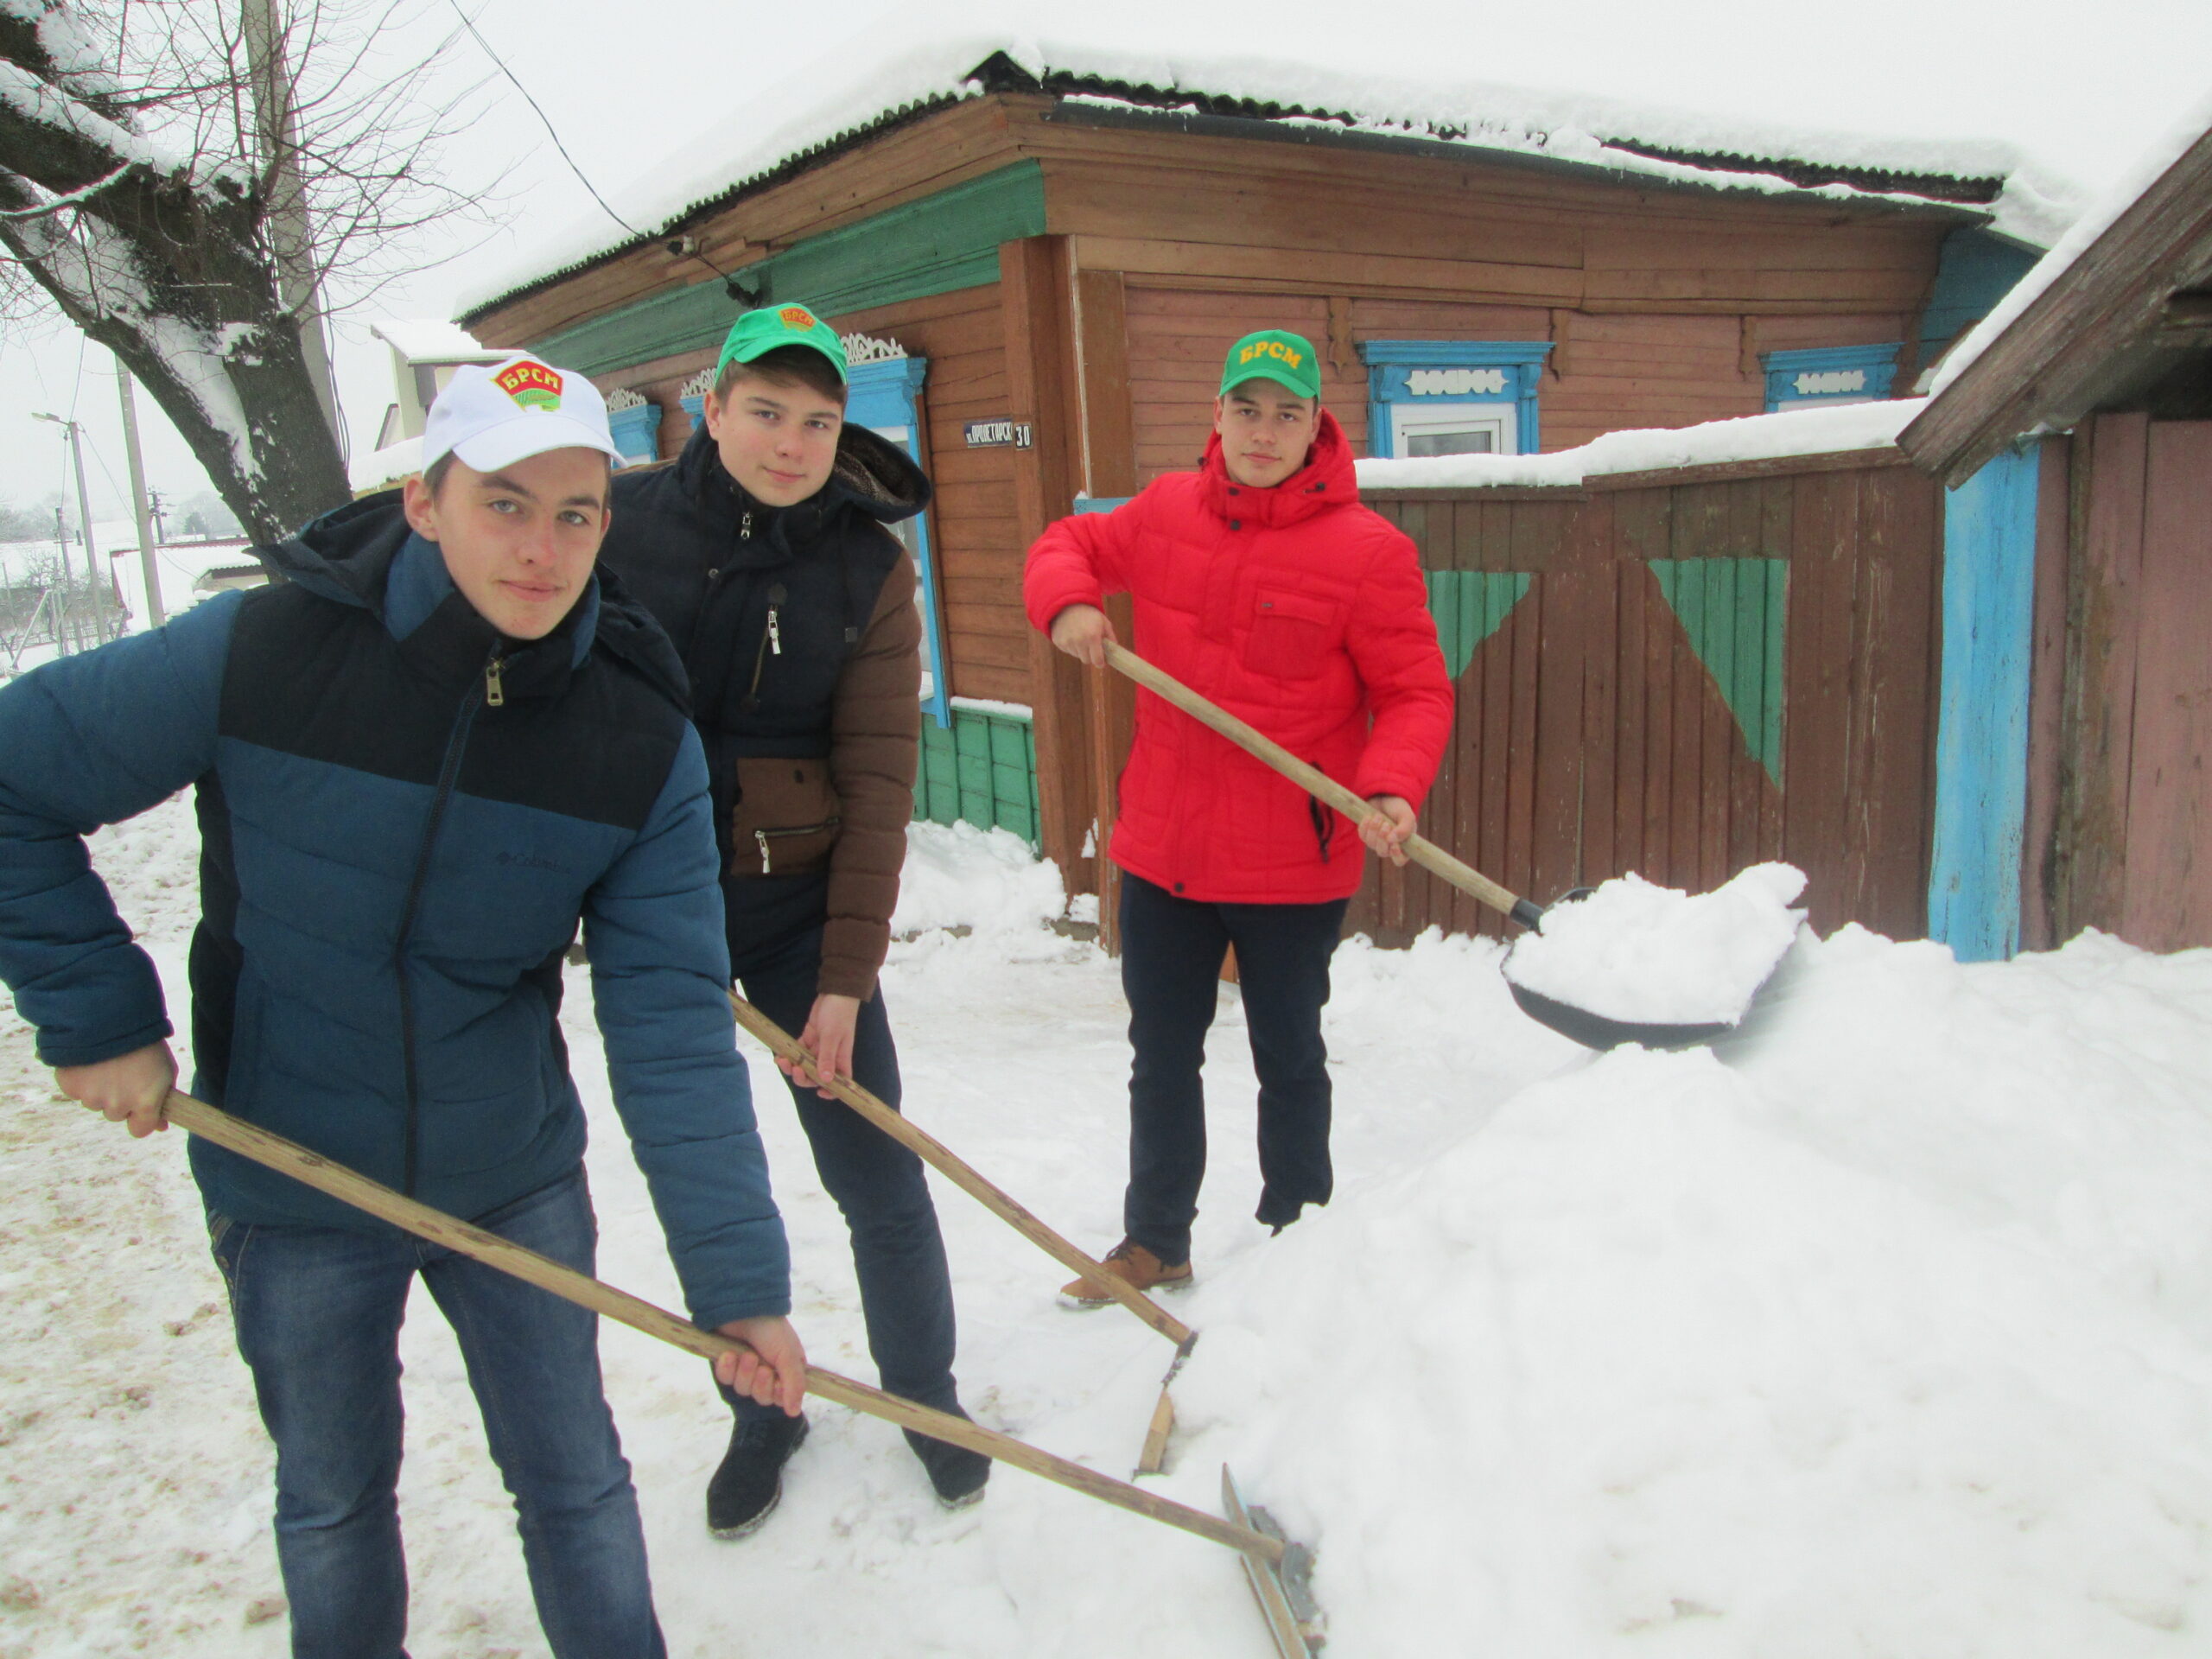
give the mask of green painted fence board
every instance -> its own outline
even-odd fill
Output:
[[[914,817],[942,823],[965,821],[984,828],[1004,828],[1034,846],[1039,840],[1039,811],[1033,732],[1029,720],[1019,715],[954,707],[950,730],[925,723],[915,792]]]
[[[800,299],[828,317],[998,281],[1000,244],[1046,232],[1045,190],[1040,163],[1027,160],[801,243],[745,268],[745,275],[762,280],[764,302]],[[728,296],[721,283],[711,280],[652,296],[530,343],[531,351],[565,368],[597,375],[676,353],[717,346],[745,304]]]
[[[1713,676],[1751,751],[1779,788],[1781,779],[1786,623],[1787,562],[1773,558],[1649,560],[1649,568],[1699,658]]]
[[[1532,577],[1527,573],[1450,570],[1426,571],[1430,606],[1435,619],[1450,677],[1457,681],[1483,641],[1497,630],[1529,589]]]

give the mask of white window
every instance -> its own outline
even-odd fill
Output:
[[[1413,403],[1390,404],[1391,454],[1405,458],[1475,454],[1518,454],[1516,412],[1511,405],[1469,404],[1426,407]]]

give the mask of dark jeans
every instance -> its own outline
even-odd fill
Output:
[[[404,1428],[397,1340],[411,1281],[418,1272],[457,1335],[494,1459],[515,1502],[528,1573],[543,1631],[557,1659],[663,1659],[636,1498],[601,1382],[594,1314],[495,1269],[407,1235],[243,1224],[211,1217],[213,1251],[227,1281],[239,1351],[251,1370],[263,1419],[277,1449],[276,1537],[297,1659],[404,1659],[408,1588],[395,1498]],[[582,1169],[479,1220],[486,1228],[588,1274],[594,1269],[595,1223]]]
[[[870,1351],[885,1390],[942,1409],[954,1405],[955,1313],[948,1263],[923,1165],[918,1157],[843,1103],[794,1084],[790,1090],[824,1188],[838,1205],[849,1230]],[[753,893],[777,879],[766,878],[727,886],[732,969],[745,998],[794,1037],[803,1032],[817,995],[823,934],[821,904],[813,903],[808,925],[766,938],[760,923],[789,918],[794,907],[778,898],[772,908],[753,903]],[[884,997],[880,990],[860,1008],[853,1061],[855,1080],[896,1111],[901,1102],[901,1081]],[[722,1391],[741,1420],[768,1416],[777,1411]],[[793,877],[794,886],[823,878]]]
[[[1129,1237],[1172,1265],[1187,1261],[1207,1150],[1202,1081],[1205,1037],[1215,1015],[1220,968],[1232,943],[1258,1083],[1258,1153],[1263,1185],[1256,1217],[1269,1225],[1294,1222],[1306,1203],[1326,1205],[1333,1189],[1329,1147],[1332,1096],[1319,1014],[1330,995],[1330,966],[1349,900],[1310,904],[1231,904],[1188,900],[1125,872],[1120,905],[1122,985],[1131,1010],[1131,1151],[1123,1224]]]

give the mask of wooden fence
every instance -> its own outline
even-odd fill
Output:
[[[1939,487],[1886,450],[1592,479],[1584,488],[1368,491],[1362,499],[1405,529],[1420,548],[1459,700],[1453,741],[1423,812],[1423,832],[1497,880],[1541,902],[1630,870],[1676,887],[1710,888],[1750,864],[1780,857],[1807,870],[1811,920],[1823,933],[1852,920],[1897,938],[1925,932],[1940,641],[1942,510]],[[1349,925],[1399,944],[1427,926],[1499,934],[1500,919],[1421,871],[1371,868]]]

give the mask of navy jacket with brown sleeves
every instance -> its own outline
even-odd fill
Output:
[[[887,946],[912,804],[919,741],[920,625],[914,563],[888,524],[922,512],[931,495],[927,480],[904,451],[861,426],[845,427],[832,480],[809,500],[782,510],[759,504],[730,478],[702,423],[676,461],[616,477],[612,527],[600,556],[671,636],[690,677],[692,710],[708,758],[724,880],[734,925],[757,894],[763,913],[788,912],[778,898],[795,877],[827,877],[820,993],[870,997]]]

